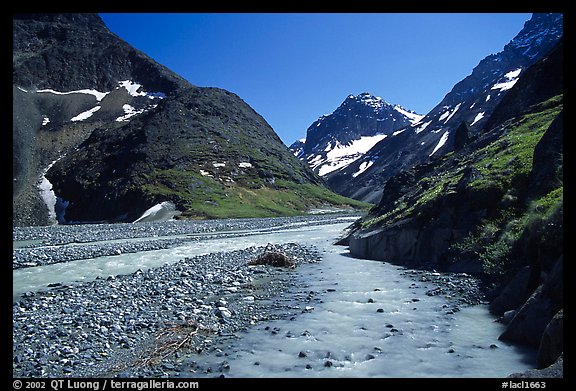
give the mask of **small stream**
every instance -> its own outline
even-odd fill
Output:
[[[260,324],[242,334],[240,339],[228,341],[221,346],[222,351],[235,353],[226,357],[213,357],[213,368],[225,365],[228,369],[226,377],[503,377],[532,368],[535,356],[533,351],[503,343],[497,339],[503,329],[501,324],[495,322],[484,305],[466,307],[453,314],[446,310],[446,300],[440,297],[426,295],[426,285],[413,284],[413,280],[402,274],[403,269],[386,263],[349,258],[343,248],[333,246],[325,253],[322,263],[305,265],[300,268],[299,278],[306,291],[313,292],[314,299],[298,308],[302,313],[294,320],[277,320]]]

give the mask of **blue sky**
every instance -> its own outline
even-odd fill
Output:
[[[305,136],[306,130],[319,116],[333,112],[348,95],[369,92],[391,103],[425,114],[438,104],[456,83],[471,73],[473,68],[487,55],[499,52],[521,29],[531,15],[526,13],[231,13],[175,13],[102,14],[101,17],[112,32],[197,86],[218,87],[234,92],[261,114],[287,145]]]

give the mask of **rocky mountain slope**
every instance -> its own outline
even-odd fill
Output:
[[[299,140],[290,146],[290,150],[301,160],[306,161],[317,174],[324,176],[342,167],[349,165],[364,154],[378,142],[391,135],[396,131],[420,120],[422,116],[407,110],[400,106],[388,103],[381,98],[367,93],[363,93],[356,96],[350,94],[333,113],[322,116],[307,129],[305,141]]]
[[[526,69],[547,54],[562,36],[563,26],[563,14],[534,14],[515,38],[510,41],[501,52],[488,56],[477,65],[469,76],[456,84],[440,103],[416,123],[399,130],[392,136],[384,138],[360,158],[326,175],[326,179],[330,187],[341,194],[361,200],[378,203],[385,182],[396,174],[412,167],[417,164],[430,161],[453,150],[457,132],[455,131],[464,124],[471,135],[482,132],[493,112],[514,85],[522,76]]]
[[[440,269],[455,272],[465,272],[481,276],[486,283],[491,301],[490,310],[500,316],[507,327],[500,339],[539,347],[538,366],[542,368],[554,363],[562,354],[563,297],[562,292],[563,258],[563,45],[561,40],[547,56],[528,68],[486,121],[490,127],[472,134],[449,153],[392,176],[384,186],[380,203],[356,226],[344,243],[349,244],[352,256],[390,261],[410,267]]]
[[[320,178],[293,156],[266,121],[236,95],[220,89],[196,87],[134,48],[109,31],[97,14],[15,14],[13,26],[13,225],[47,224],[51,221],[133,221],[154,205],[169,205],[173,211],[192,218],[261,216],[301,213],[311,207],[327,203],[347,204],[346,200],[328,191]]]

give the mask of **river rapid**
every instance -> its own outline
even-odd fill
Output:
[[[233,228],[199,235],[167,248],[97,257],[13,270],[14,321],[21,325],[33,322],[29,308],[46,309],[47,328],[59,328],[61,310],[50,313],[50,306],[60,300],[54,289],[66,290],[66,296],[90,284],[118,283],[121,275],[133,279],[139,275],[182,266],[181,259],[219,255],[220,263],[215,270],[226,270],[227,254],[241,254],[246,249],[258,249],[269,244],[293,244],[314,250],[318,257],[314,262],[300,262],[296,269],[271,274],[246,272],[242,277],[255,283],[263,278],[287,281],[273,296],[262,297],[253,292],[225,296],[215,286],[239,293],[234,287],[242,288],[244,281],[220,280],[206,281],[212,262],[208,257],[196,280],[195,301],[187,304],[189,310],[201,315],[205,309],[225,326],[248,306],[255,308],[245,325],[210,338],[211,346],[201,351],[179,352],[158,370],[146,369],[122,372],[126,376],[214,377],[379,377],[388,378],[449,377],[503,377],[535,367],[535,352],[507,344],[497,339],[503,328],[488,311],[486,305],[467,305],[448,295],[429,295],[438,285],[429,277],[388,263],[351,258],[346,247],[333,244],[354,218],[313,218],[314,225],[301,221],[289,224],[280,220],[276,226],[266,220],[266,228],[258,229]],[[51,367],[59,374],[74,376],[91,373],[82,362],[88,356],[74,350],[69,361],[83,369],[59,372],[58,362],[65,367],[68,359],[62,353],[54,366],[24,367],[22,355],[29,354],[37,360],[50,352],[50,344],[28,337],[20,337],[15,324],[15,375],[49,376]],[[15,240],[15,248],[28,245],[40,252],[44,245],[31,237],[25,242]],[[51,340],[54,345],[72,345],[62,333]],[[92,326],[103,334],[101,325],[81,325],[82,330],[89,334]],[[123,324],[118,324],[118,338],[128,331]],[[259,308],[267,308],[269,316],[258,316]],[[141,338],[135,328],[129,341]],[[194,235],[178,233],[178,237],[189,239]],[[115,327],[113,322],[104,326],[105,332]],[[115,354],[114,346],[110,346],[107,356]],[[231,316],[222,316],[224,305]],[[109,291],[99,300],[109,300]],[[88,230],[96,228],[88,225],[82,228]],[[27,326],[31,334],[35,331],[32,326]],[[90,347],[84,350],[95,356]],[[210,294],[200,294],[210,288]],[[124,238],[114,239],[121,244]]]

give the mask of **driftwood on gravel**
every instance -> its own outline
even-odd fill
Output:
[[[109,368],[105,368],[98,376],[110,376],[132,368],[157,365],[180,351],[186,349],[190,349],[199,353],[204,349],[204,338],[213,333],[214,331],[192,320],[189,320],[184,323],[169,325],[159,330],[154,337],[149,340],[142,341],[138,347],[133,349],[126,355],[119,355],[118,361],[113,363]]]
[[[265,248],[262,254],[248,262],[248,265],[267,265],[275,267],[295,268],[296,264],[294,260],[286,255],[280,252],[272,245],[268,244]]]
[[[194,339],[200,331],[205,335],[211,333],[209,329],[192,321],[187,322],[167,327],[159,331],[155,338],[155,343],[151,352],[146,355],[146,357],[142,358],[140,364],[145,365],[152,365],[157,364],[178,351],[185,347],[190,348],[199,348],[200,343]]]

